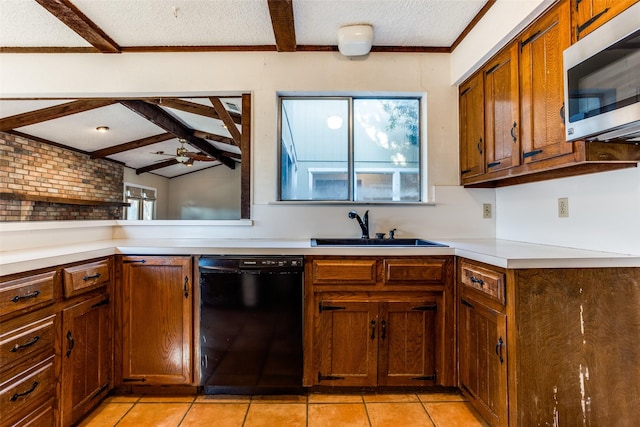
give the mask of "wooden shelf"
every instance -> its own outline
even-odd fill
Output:
[[[131,204],[124,202],[107,201],[97,200],[79,199],[60,197],[46,196],[4,192],[0,192],[0,200],[7,200],[22,201],[41,202],[70,205],[91,206],[112,206],[127,207]]]

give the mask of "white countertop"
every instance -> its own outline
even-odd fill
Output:
[[[504,268],[577,268],[600,267],[640,267],[640,255],[630,255],[493,239],[437,239],[450,247],[311,247],[310,240],[243,239],[132,239],[130,240],[106,240],[88,243],[5,252],[0,252],[0,275],[5,275],[116,254],[145,255],[205,255],[218,254],[291,255],[398,255],[454,255],[471,259]]]

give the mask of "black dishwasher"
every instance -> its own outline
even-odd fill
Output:
[[[200,313],[201,385],[205,394],[283,394],[302,392],[303,274],[304,261],[302,256],[242,256],[220,255],[199,257],[199,267],[201,296]]]

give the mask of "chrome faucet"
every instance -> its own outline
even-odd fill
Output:
[[[361,239],[369,239],[369,232],[368,209],[362,219],[357,213],[357,212],[352,210],[348,213],[349,219],[356,219],[361,229],[362,233]]]

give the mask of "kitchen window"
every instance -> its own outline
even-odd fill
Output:
[[[421,124],[420,97],[290,97],[284,96],[279,98],[280,183],[279,188],[279,199],[283,201],[347,201],[375,203],[421,202]]]
[[[156,216],[156,188],[142,187],[129,184],[125,184],[125,202],[130,204],[129,206],[124,208],[125,220],[153,220]]]

